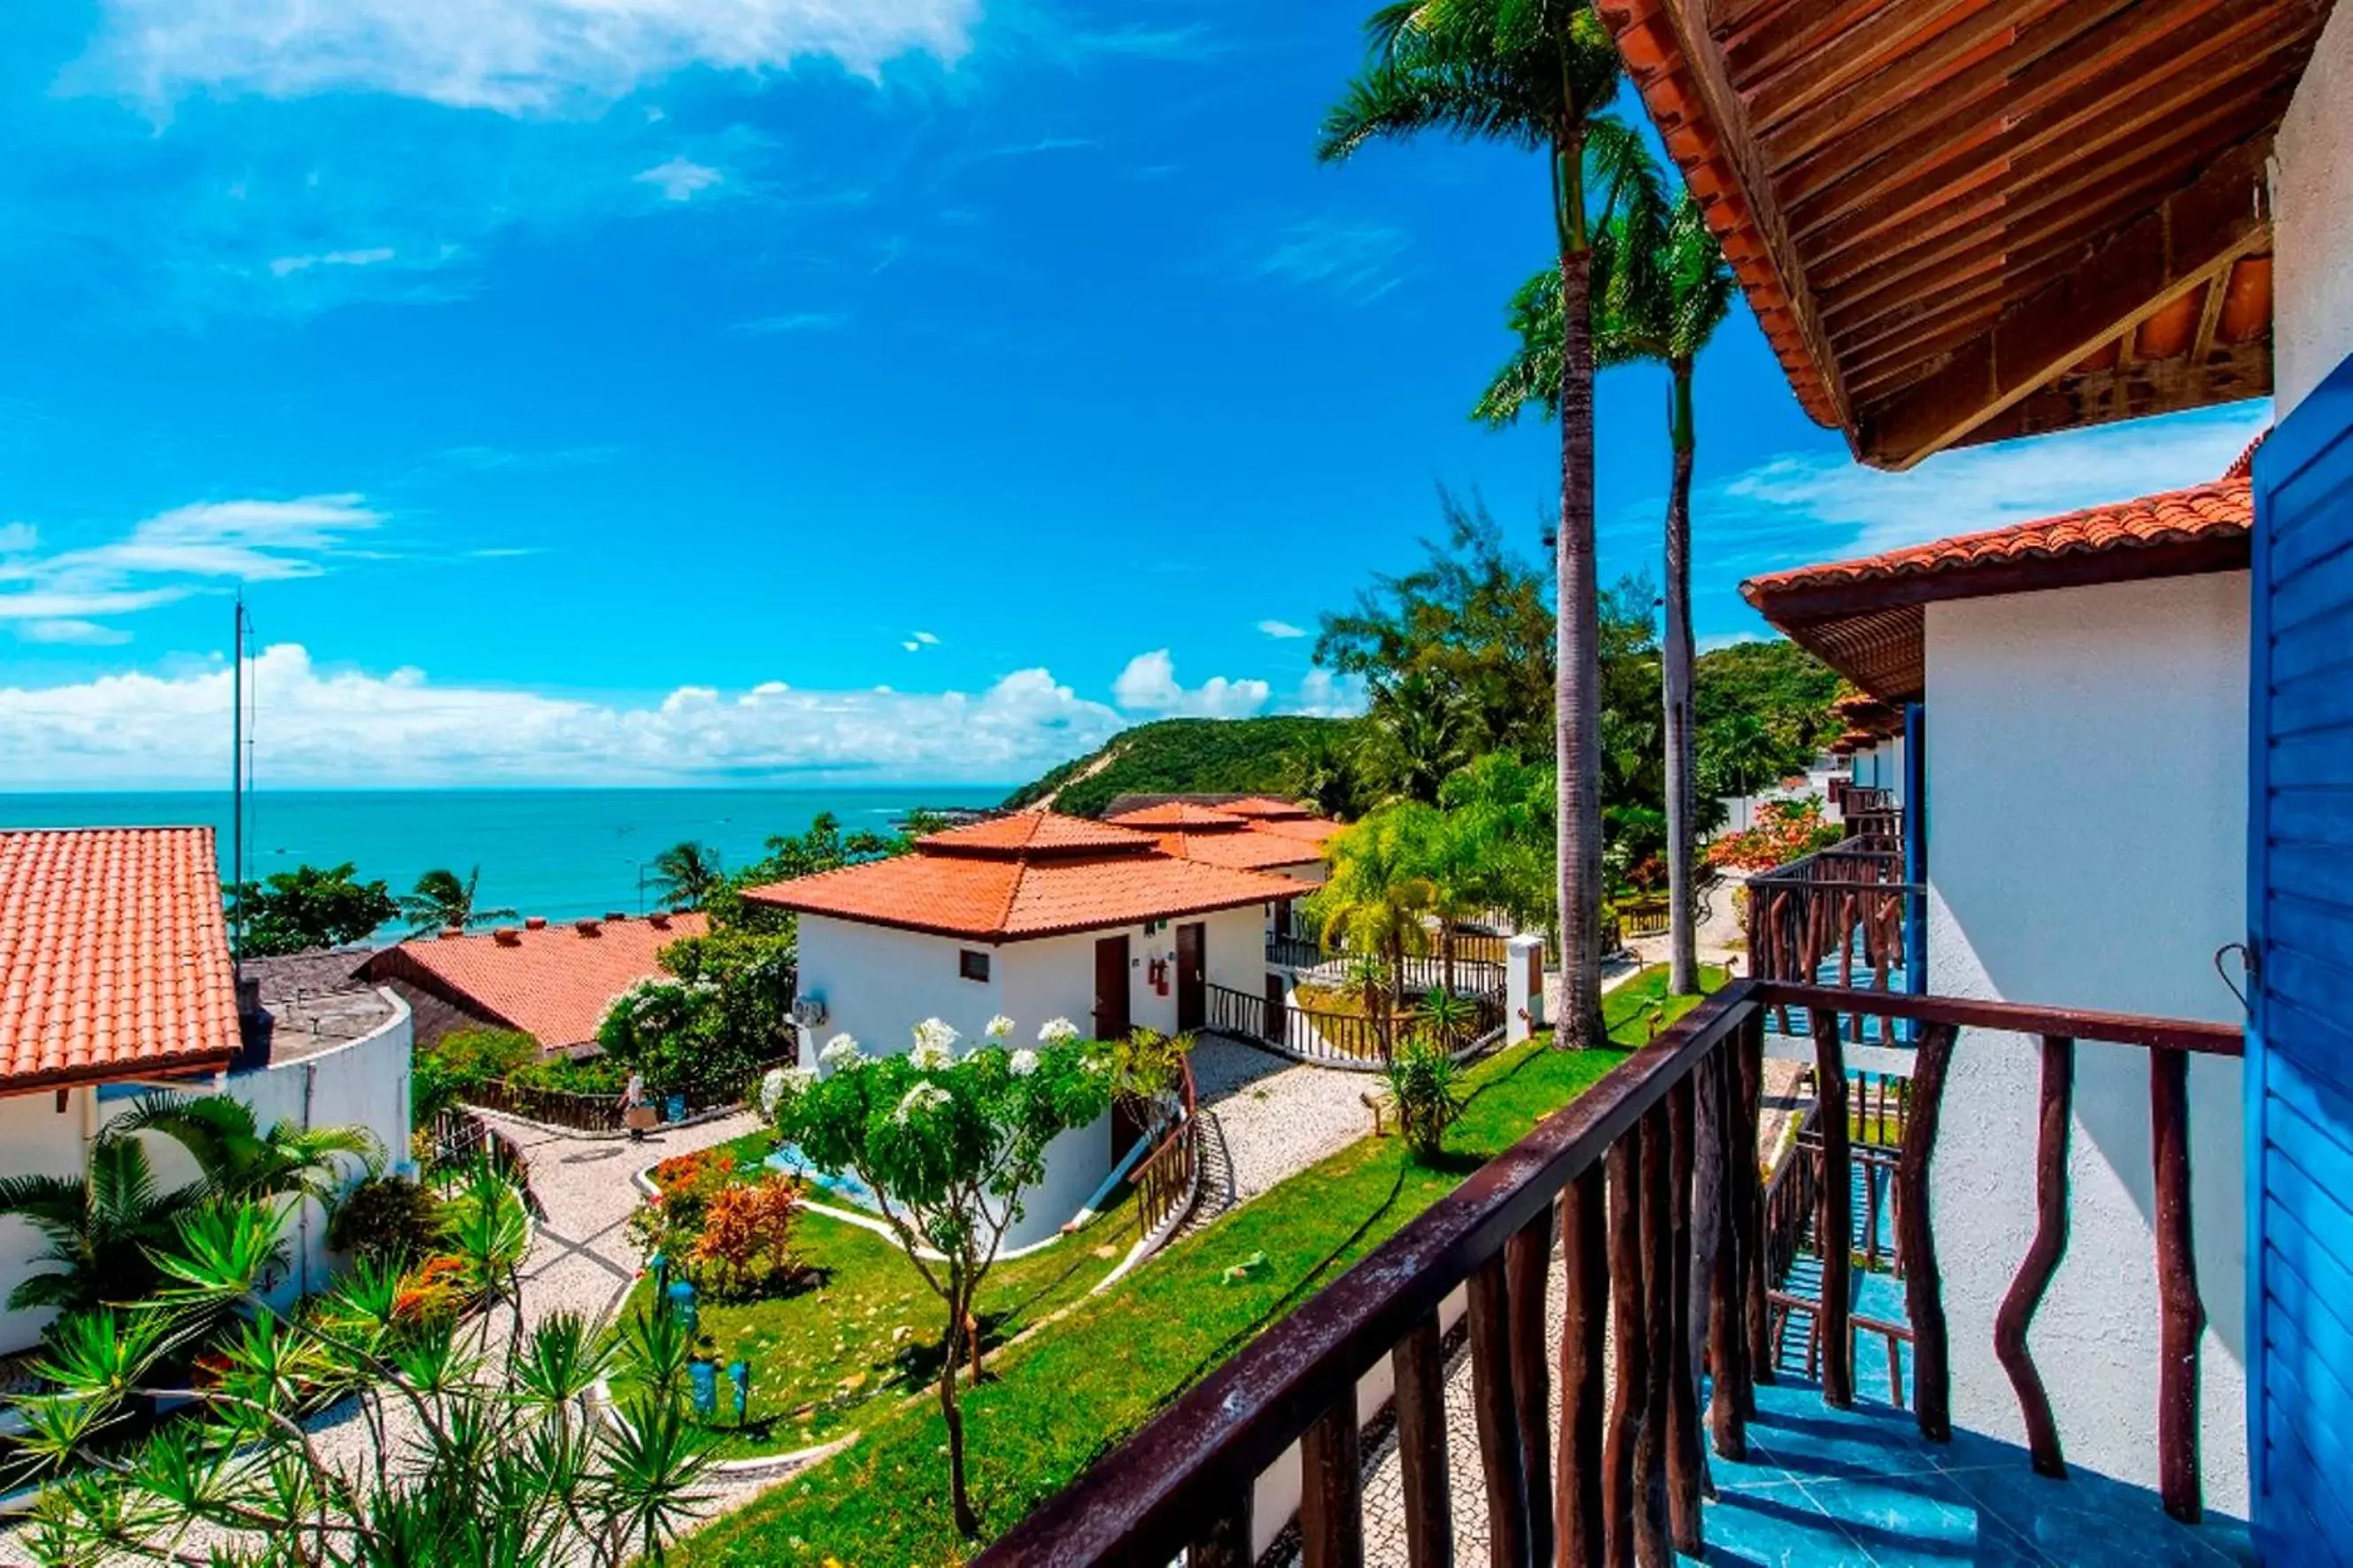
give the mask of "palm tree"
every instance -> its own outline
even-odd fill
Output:
[[[380,1172],[385,1153],[370,1131],[359,1126],[303,1127],[288,1119],[262,1127],[249,1106],[227,1095],[197,1098],[150,1097],[109,1127],[121,1135],[154,1131],[185,1148],[200,1170],[199,1197],[218,1203],[299,1196],[331,1203],[345,1184],[345,1157],[375,1174]]]
[[[1713,782],[1717,793],[1744,795],[1753,794],[1760,783],[1778,777],[1788,752],[1759,717],[1750,712],[1734,712],[1716,719],[1699,733],[1696,747],[1698,770],[1704,779]]]
[[[1556,742],[1559,781],[1556,877],[1563,952],[1563,1011],[1557,1037],[1562,1044],[1597,1045],[1602,1042],[1599,962],[1601,834],[1599,787],[1599,589],[1594,532],[1592,359],[1588,307],[1591,253],[1586,174],[1589,154],[1610,154],[1616,137],[1591,142],[1597,116],[1615,94],[1622,74],[1615,46],[1588,0],[1403,0],[1380,9],[1368,23],[1373,58],[1325,118],[1319,153],[1325,161],[1345,160],[1371,141],[1439,132],[1548,153],[1565,333],[1560,374],[1561,506],[1556,542]]]
[[[653,885],[660,900],[677,909],[694,910],[723,884],[724,875],[717,851],[696,841],[685,840],[659,853],[652,859]]]
[[[398,899],[401,914],[411,923],[412,934],[422,934],[443,929],[463,930],[516,917],[516,910],[506,908],[481,910],[475,906],[480,868],[477,865],[462,881],[450,870],[443,868],[429,869],[419,876],[412,893]]]
[[[1389,971],[1386,997],[1401,994],[1405,955],[1427,952],[1428,934],[1422,920],[1430,906],[1432,890],[1415,862],[1413,815],[1430,809],[1409,805],[1385,807],[1327,842],[1328,879],[1310,899],[1310,910],[1321,923],[1326,947],[1345,945],[1360,955],[1377,956]],[[1379,1004],[1379,1026],[1386,1048],[1394,1049],[1386,1002]]]
[[[1443,781],[1468,759],[1462,707],[1454,691],[1425,670],[1409,669],[1396,680],[1377,686],[1371,696],[1370,713],[1380,763],[1394,792],[1401,799],[1430,805],[1436,803]]]
[[[145,1148],[139,1139],[111,1126],[90,1145],[86,1176],[26,1175],[0,1179],[0,1215],[14,1215],[28,1222],[47,1245],[34,1263],[54,1265],[53,1270],[31,1274],[18,1284],[5,1301],[10,1310],[44,1307],[75,1310],[142,1299],[161,1278],[149,1252],[170,1240],[178,1218],[199,1203],[203,1192],[197,1184],[167,1191],[158,1188]]]
[[[1671,988],[1679,994],[1696,991],[1698,977],[1694,899],[1695,762],[1693,702],[1694,643],[1690,610],[1690,494],[1695,447],[1693,383],[1694,360],[1729,313],[1735,280],[1698,204],[1687,190],[1670,210],[1662,199],[1655,169],[1646,177],[1629,170],[1619,194],[1619,209],[1595,237],[1591,332],[1600,367],[1648,360],[1666,365],[1672,378],[1668,418],[1672,462],[1664,531],[1664,623],[1662,671],[1671,920]],[[1473,416],[1495,426],[1510,423],[1532,402],[1554,412],[1564,340],[1559,292],[1541,272],[1515,293],[1510,315],[1522,344],[1478,405]]]
[[[1409,868],[1427,887],[1426,908],[1437,919],[1443,988],[1451,996],[1455,984],[1455,928],[1459,923],[1497,907],[1506,871],[1506,856],[1491,829],[1491,819],[1482,813],[1424,808],[1399,813]]]

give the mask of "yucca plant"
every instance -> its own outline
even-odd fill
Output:
[[[1418,1034],[1392,1057],[1383,1071],[1395,1109],[1398,1129],[1417,1158],[1431,1162],[1440,1156],[1445,1131],[1460,1116],[1465,1100],[1461,1068],[1442,1044],[1426,1035]]]
[[[190,1211],[155,1258],[164,1282],[135,1306],[76,1313],[60,1322],[36,1373],[53,1391],[16,1402],[26,1426],[6,1485],[43,1484],[22,1542],[40,1564],[204,1562],[220,1568],[550,1568],[659,1561],[691,1512],[707,1450],[685,1415],[687,1331],[667,1316],[638,1317],[610,1334],[561,1311],[526,1327],[518,1271],[530,1237],[522,1194],[485,1165],[471,1173],[453,1199],[450,1240],[464,1311],[423,1309],[407,1276],[364,1264],[290,1317],[261,1300],[261,1280],[284,1245],[285,1205],[259,1200],[222,1201]],[[359,1457],[334,1460],[302,1424],[333,1401],[353,1399],[368,1437]],[[605,1380],[624,1392],[617,1421],[602,1418],[588,1397]],[[197,1342],[209,1345],[194,1379],[174,1381],[172,1371]],[[153,1401],[167,1394],[188,1403],[162,1424],[149,1426]]]

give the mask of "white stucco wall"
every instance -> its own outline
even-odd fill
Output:
[[[83,1174],[86,1142],[93,1123],[93,1090],[85,1088],[69,1090],[61,1110],[53,1089],[0,1099],[0,1174],[75,1176]],[[0,1217],[0,1303],[35,1271],[32,1261],[45,1250],[45,1243],[31,1225],[18,1216]],[[49,1308],[10,1311],[0,1306],[0,1355],[32,1347],[55,1314]]]
[[[1177,1024],[1174,967],[1176,923],[1204,923],[1209,982],[1256,994],[1263,989],[1265,910],[1254,905],[1172,921],[1147,934],[1143,925],[992,945],[807,915],[799,921],[798,968],[801,994],[824,996],[828,1016],[823,1026],[802,1030],[802,1060],[814,1065],[825,1040],[847,1031],[870,1052],[902,1052],[911,1047],[913,1026],[936,1016],[972,1039],[999,1013],[1016,1021],[1018,1039],[1027,1043],[1046,1020],[1063,1016],[1085,1032],[1092,1026],[1095,942],[1104,936],[1129,937],[1131,1023],[1170,1033]],[[1008,1246],[1020,1247],[1048,1237],[1080,1208],[1111,1170],[1109,1117],[1065,1134],[1050,1149],[1047,1178],[1025,1201],[1025,1219],[1008,1234]],[[990,954],[990,977],[986,983],[961,979],[958,954],[966,948]],[[1150,983],[1154,958],[1167,961],[1170,977],[1165,995]]]
[[[2318,41],[2274,142],[2272,187],[2274,225],[2274,377],[2276,414],[2283,417],[2349,354],[2353,354],[2353,7],[2338,6]]]
[[[2212,964],[2215,950],[2243,936],[2248,613],[2244,573],[1929,605],[1926,631],[1930,989],[1939,994],[2233,1022],[2241,1013]],[[2079,1045],[2071,1145],[2071,1237],[2066,1258],[2036,1319],[2031,1339],[2072,1464],[2154,1486],[2158,1350],[2147,1058],[2138,1048]],[[2016,1397],[1991,1353],[1993,1317],[2031,1237],[2040,1052],[2030,1038],[1967,1031],[1950,1073],[1934,1179],[1934,1218],[1950,1323],[1957,1423],[2022,1442]],[[2202,1351],[2203,1456],[2208,1505],[2243,1516],[2247,1500],[2243,1408],[2243,1201],[2239,1063],[2200,1058],[2189,1073],[2196,1258],[2210,1325]]]

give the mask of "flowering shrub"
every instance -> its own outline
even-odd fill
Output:
[[[1825,820],[1822,801],[1818,795],[1800,799],[1765,802],[1759,806],[1756,824],[1746,831],[1720,835],[1706,847],[1707,863],[1724,868],[1749,871],[1767,871],[1839,841],[1842,830]]]
[[[655,1166],[651,1176],[659,1191],[646,1199],[629,1217],[628,1233],[647,1257],[659,1254],[679,1263],[688,1259],[703,1230],[711,1204],[735,1182],[735,1157],[723,1147],[670,1157]]]
[[[791,1229],[801,1201],[797,1184],[783,1175],[774,1175],[755,1184],[729,1185],[712,1196],[706,1208],[700,1235],[687,1257],[697,1285],[707,1294],[716,1300],[742,1300],[776,1290],[797,1279],[802,1271],[790,1248]]]

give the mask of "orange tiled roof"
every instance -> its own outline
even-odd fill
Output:
[[[1744,598],[1770,613],[1768,601],[1786,591],[1910,577],[2246,534],[2253,523],[2252,481],[2242,472],[2183,489],[2082,510],[2046,520],[1957,536],[1852,561],[1813,566],[1754,578],[1741,585]]]
[[[1253,829],[1261,834],[1296,840],[1318,847],[1344,830],[1344,824],[1312,816],[1291,819],[1262,819],[1253,823]]]
[[[919,840],[915,852],[747,890],[746,897],[776,907],[856,921],[997,942],[1125,926],[1296,897],[1300,888],[1294,880],[1166,854],[1154,836],[1037,811],[1012,850],[994,842],[981,852],[949,833]]]
[[[1188,801],[1174,801],[1120,814],[1103,819],[1111,824],[1142,829],[1245,829],[1250,825],[1248,816],[1219,808]]]
[[[1159,839],[1161,853],[1204,863],[1253,870],[1271,870],[1284,867],[1305,865],[1321,861],[1320,846],[1299,837],[1249,830],[1230,832],[1213,829],[1208,831],[1175,831],[1163,833]]]
[[[1227,814],[1259,819],[1310,819],[1314,815],[1306,808],[1295,803],[1265,796],[1255,796],[1222,803],[1216,809]]]
[[[690,911],[665,917],[539,923],[460,936],[416,938],[375,954],[362,970],[372,981],[406,980],[479,1016],[530,1034],[547,1050],[591,1043],[612,998],[633,983],[659,974],[658,953],[673,942],[708,932],[707,917]]]
[[[1153,842],[1150,834],[1042,809],[1032,809],[925,836],[919,843],[926,852],[994,856],[1147,852]]]
[[[0,1094],[78,1083],[223,1068],[240,1046],[233,970],[224,918],[213,829],[205,827],[0,831]]]

